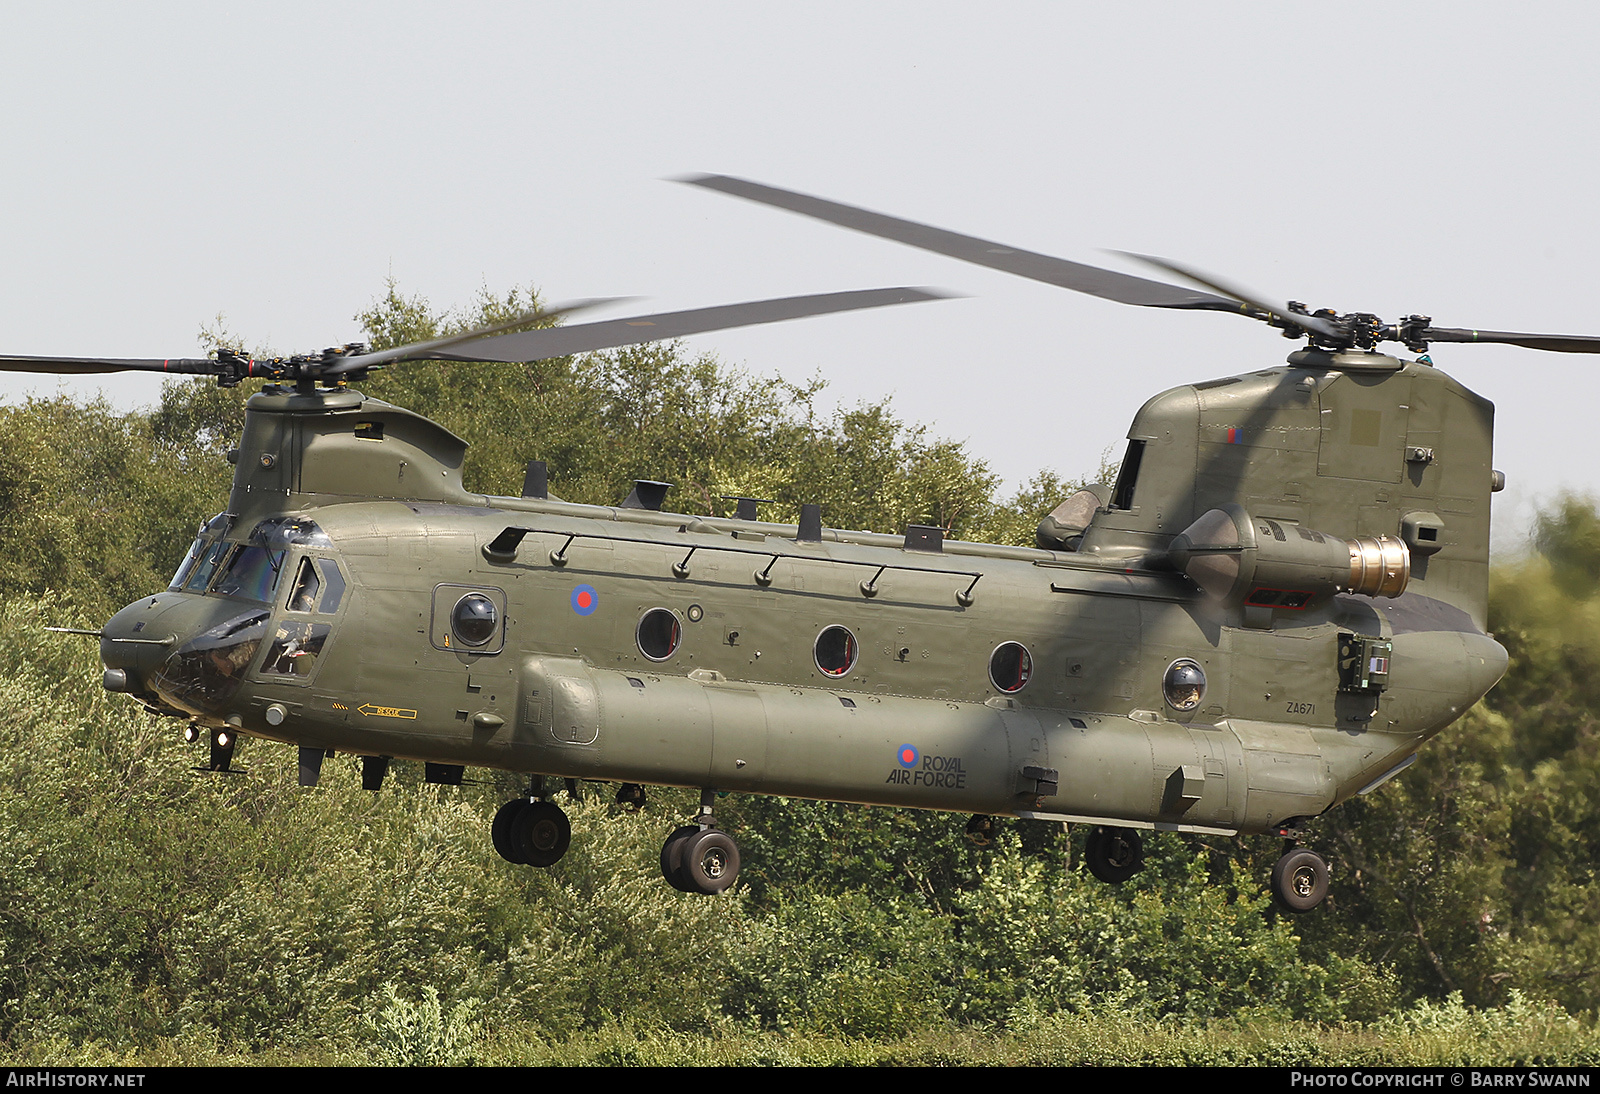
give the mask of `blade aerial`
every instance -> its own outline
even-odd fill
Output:
[[[1153,307],[1241,312],[1239,301],[1012,247],[800,193],[723,175],[691,175],[674,180],[769,205],[844,227],[1016,275],[1122,303]]]
[[[952,294],[924,288],[902,287],[801,296],[631,317],[622,319],[533,330],[453,342],[448,346],[419,352],[419,347],[409,347],[404,359],[522,363],[654,341],[669,340],[701,333],[852,310],[949,298]],[[337,374],[371,367],[372,355],[361,355],[333,362],[327,371]]]

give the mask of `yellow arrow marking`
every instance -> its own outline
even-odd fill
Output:
[[[378,706],[364,704],[357,710],[364,715],[371,717],[382,717],[408,719],[417,719],[417,711],[412,709]]]

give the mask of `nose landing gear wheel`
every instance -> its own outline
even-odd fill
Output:
[[[1142,842],[1135,830],[1119,827],[1097,826],[1090,831],[1085,848],[1085,859],[1089,870],[1099,880],[1109,883],[1120,883],[1129,879],[1143,867]]]
[[[1278,904],[1287,911],[1299,914],[1313,910],[1327,896],[1330,878],[1328,865],[1317,853],[1300,847],[1285,854],[1276,863],[1272,872],[1271,886],[1274,897]]]

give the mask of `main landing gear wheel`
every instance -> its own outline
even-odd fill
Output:
[[[560,808],[551,802],[516,799],[506,803],[497,811],[491,826],[491,839],[496,850],[504,859],[515,864],[548,867],[559,861],[570,845],[571,833],[570,821]]]
[[[567,851],[571,837],[570,823],[566,815],[559,807],[548,801],[529,802],[518,814],[511,824],[510,837],[512,848],[527,864],[539,867],[553,866]]]
[[[682,843],[680,874],[694,892],[710,895],[725,891],[736,879],[740,866],[740,857],[736,843],[728,834],[716,829],[708,829]]]
[[[1085,856],[1088,869],[1099,880],[1109,883],[1120,883],[1129,879],[1143,867],[1142,841],[1136,831],[1119,827],[1097,826],[1090,831],[1086,842]]]
[[[530,803],[525,799],[514,799],[503,804],[494,816],[491,826],[491,839],[496,852],[506,861],[520,865],[529,865],[527,861],[519,856],[511,840],[511,827],[516,818]]]
[[[1271,884],[1273,895],[1279,906],[1292,913],[1299,914],[1312,910],[1327,896],[1330,878],[1328,865],[1321,856],[1307,849],[1299,848],[1285,853],[1277,862],[1272,871]]]
[[[661,854],[661,866],[663,877],[673,888],[686,893],[713,895],[727,890],[736,879],[740,865],[740,856],[736,843],[727,833],[717,829],[687,825],[676,829],[664,843]]]
[[[660,866],[663,877],[674,889],[687,893],[696,891],[688,886],[682,872],[682,848],[689,839],[699,835],[702,830],[697,825],[686,825],[675,829],[664,842],[660,857]]]

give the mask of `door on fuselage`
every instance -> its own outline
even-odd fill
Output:
[[[346,597],[346,582],[337,562],[331,558],[303,555],[293,562],[293,577],[270,629],[268,648],[258,670],[261,679],[280,683],[309,684],[315,675],[332,634],[335,618]]]

